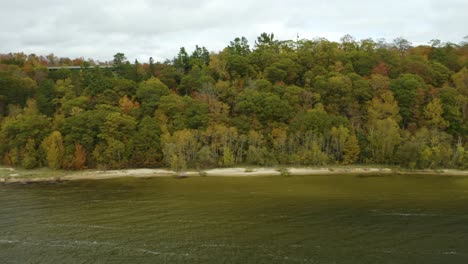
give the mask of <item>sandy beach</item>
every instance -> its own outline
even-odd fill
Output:
[[[220,168],[196,171],[194,170],[189,170],[181,172],[177,172],[166,169],[148,169],[144,168],[138,169],[108,170],[89,170],[81,172],[71,172],[63,171],[57,175],[53,172],[50,175],[38,177],[33,174],[25,174],[23,171],[12,168],[0,168],[3,172],[0,178],[0,182],[9,183],[19,182],[20,183],[62,181],[85,180],[97,180],[127,177],[139,177],[143,178],[156,177],[198,177],[202,176],[211,177],[242,177],[265,176],[325,175],[338,175],[348,174],[352,175],[369,174],[380,174],[385,175],[392,174],[431,175],[468,176],[468,170],[462,170],[443,169],[439,170],[412,170],[364,167],[299,167],[279,168],[267,167],[261,168],[239,167],[233,168]]]

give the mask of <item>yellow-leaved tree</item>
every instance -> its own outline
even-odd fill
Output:
[[[64,151],[63,139],[61,133],[58,131],[53,131],[47,138],[43,140],[41,145],[44,150],[45,150],[48,167],[54,169],[58,169],[62,168],[63,163]]]

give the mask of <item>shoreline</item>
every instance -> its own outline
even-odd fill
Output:
[[[190,170],[183,172],[177,172],[165,169],[143,169],[101,170],[94,170],[78,172],[66,171],[62,171],[60,176],[53,176],[54,172],[48,172],[53,175],[49,177],[28,177],[21,177],[21,174],[13,168],[0,168],[0,170],[9,171],[8,176],[0,176],[0,183],[27,183],[52,182],[86,180],[100,180],[129,177],[140,178],[169,177],[183,178],[188,177],[248,177],[271,176],[300,176],[343,175],[369,175],[376,174],[415,175],[457,176],[468,176],[468,170],[443,169],[439,170],[414,170],[368,167],[292,167],[284,168],[264,167],[256,168],[237,167],[233,168],[218,168],[198,171]]]

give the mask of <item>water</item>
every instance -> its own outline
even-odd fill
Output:
[[[0,263],[468,263],[468,177],[406,176],[363,177],[346,175],[334,176],[224,178],[200,177],[177,180],[172,178],[128,179],[70,182],[54,184],[0,185]]]

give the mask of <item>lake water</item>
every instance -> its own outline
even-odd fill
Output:
[[[259,177],[232,178],[196,177],[184,179],[162,178],[66,182],[54,184],[0,185],[0,263],[269,263],[468,263],[468,178],[441,176],[347,176]]]

